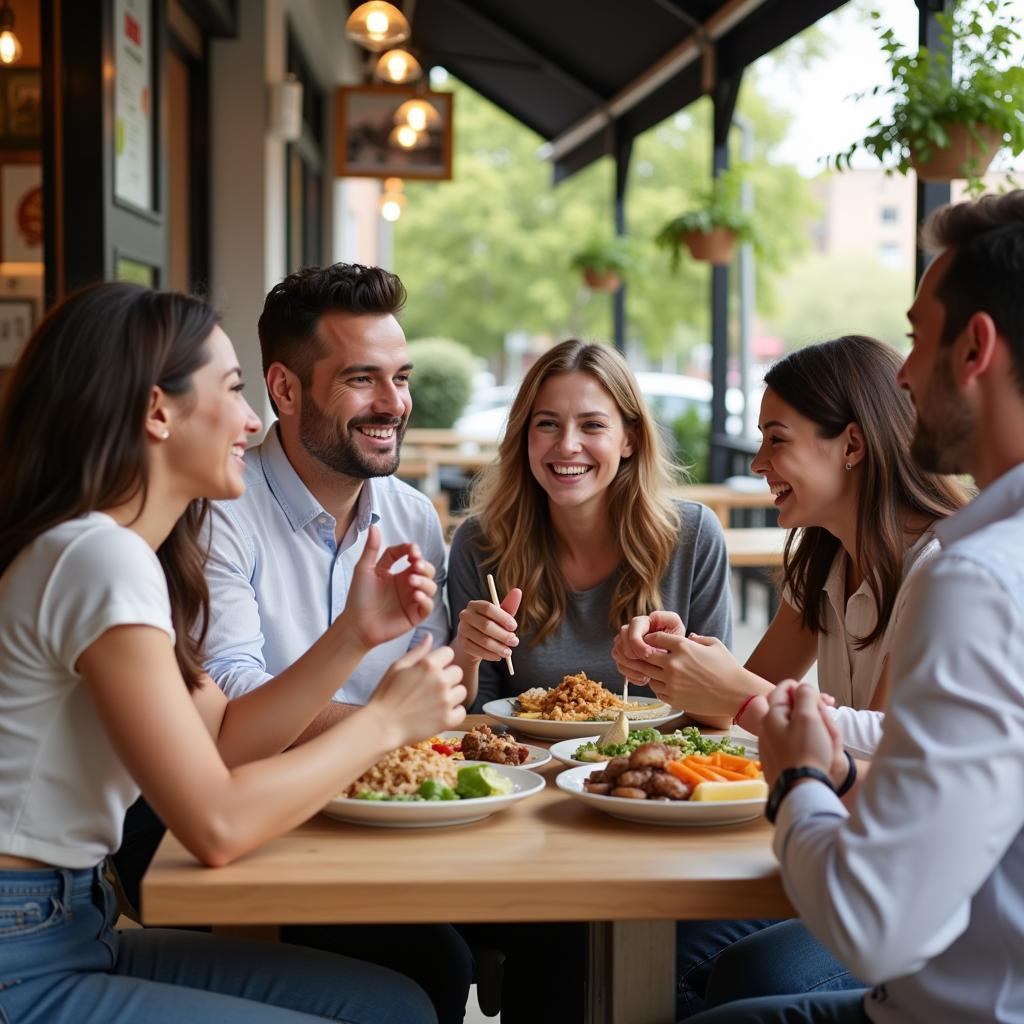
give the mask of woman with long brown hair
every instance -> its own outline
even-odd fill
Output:
[[[837,704],[837,719],[853,748],[873,748],[871,718],[842,711],[883,710],[888,695],[888,658],[905,598],[904,584],[939,548],[931,526],[961,508],[970,495],[957,479],[923,471],[909,457],[915,417],[911,401],[895,382],[902,356],[889,346],[864,336],[848,336],[799,349],[773,366],[767,374],[760,419],[762,442],[751,469],[765,476],[776,497],[780,525],[789,528],[782,572],[783,601],[768,630],[743,667],[719,643],[687,625],[685,632],[670,612],[636,619],[622,629],[616,643],[617,664],[630,679],[648,681],[656,693],[697,714],[741,717],[743,726],[756,730],[760,702],[750,699],[767,693],[783,678],[801,678],[817,660],[819,687]]]
[[[552,685],[581,670],[618,693],[623,683],[611,657],[611,644],[622,622],[662,607],[672,608],[694,629],[731,644],[729,570],[722,531],[714,515],[701,504],[672,500],[672,466],[662,451],[658,431],[626,361],[609,346],[569,340],[550,349],[530,368],[513,402],[498,459],[482,473],[474,490],[470,517],[458,530],[452,544],[447,585],[451,612],[460,618],[454,648],[471,696],[479,674],[476,704],[542,684]],[[497,609],[487,599],[486,574],[493,573],[504,598]],[[502,659],[511,651],[517,673],[510,677]]]
[[[394,664],[367,706],[309,742],[286,752],[371,645],[407,630],[431,611],[433,571],[411,544],[389,549],[378,562],[379,535],[371,538],[357,568],[347,609],[306,654],[264,688],[230,703],[201,671],[207,597],[200,540],[206,500],[237,497],[243,490],[242,452],[260,423],[243,398],[237,358],[212,309],[200,300],[126,284],[100,284],[68,297],[38,327],[7,384],[0,417],[0,825],[0,1017],[14,1024],[89,1022],[296,1022],[314,1017],[379,1024],[436,1020],[425,994],[405,978],[374,966],[295,947],[273,947],[193,933],[114,929],[117,910],[101,861],[118,846],[124,811],[142,792],[189,852],[208,865],[223,864],[303,821],[393,747],[462,721],[465,692],[449,648],[414,650]],[[388,570],[404,554],[412,565],[398,576]]]

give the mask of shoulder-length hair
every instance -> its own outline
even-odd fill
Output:
[[[608,518],[623,562],[610,607],[609,626],[613,630],[633,616],[653,610],[661,606],[660,583],[679,538],[680,516],[668,493],[672,480],[671,464],[662,451],[657,428],[645,404],[635,378],[622,356],[606,345],[567,340],[548,351],[530,368],[513,402],[497,460],[482,473],[474,487],[471,510],[480,521],[485,564],[495,572],[503,592],[519,586],[525,594],[517,619],[527,629],[533,630],[538,644],[557,628],[565,613],[567,584],[559,567],[557,537],[551,522],[547,496],[529,468],[528,435],[532,411],[541,386],[552,376],[576,371],[590,374],[609,393],[635,440],[633,454],[622,459],[616,476],[609,486]]]
[[[192,375],[211,358],[206,341],[220,318],[204,301],[180,294],[162,293],[128,283],[100,283],[81,289],[53,309],[33,334],[6,384],[0,408],[0,572],[5,572],[20,551],[40,535],[63,522],[147,495],[150,469],[144,423],[154,387],[187,400],[193,389]],[[189,690],[199,685],[209,603],[203,568],[206,554],[198,540],[207,509],[206,500],[193,500],[157,552],[167,581],[174,629],[176,659]]]
[[[851,423],[857,423],[864,437],[865,455],[860,464],[856,540],[858,573],[868,582],[879,613],[873,631],[854,641],[860,650],[881,638],[892,612],[902,580],[909,518],[924,518],[930,522],[954,513],[968,501],[968,492],[955,477],[925,472],[909,456],[916,417],[910,397],[895,382],[903,358],[891,347],[870,337],[851,335],[802,348],[776,363],[766,375],[765,383],[778,397],[817,425],[821,438],[836,438]],[[841,543],[825,528],[814,527],[791,531],[786,541],[782,578],[801,614],[802,625],[814,633],[825,631],[821,592]]]

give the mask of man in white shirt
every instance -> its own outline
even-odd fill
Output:
[[[759,748],[772,791],[768,809],[777,816],[775,845],[788,895],[810,931],[872,990],[734,1001],[691,1019],[695,1022],[873,1022],[877,1024],[982,1024],[1024,1021],[1024,655],[1024,287],[1024,190],[943,208],[930,220],[926,235],[941,255],[927,269],[910,312],[913,347],[898,376],[913,398],[919,415],[912,453],[932,471],[971,473],[982,491],[977,500],[935,528],[944,550],[915,579],[894,651],[892,699],[873,766],[847,812],[835,792],[849,772],[837,732],[813,689],[788,681],[770,695]]]

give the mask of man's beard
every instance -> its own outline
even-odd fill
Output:
[[[308,391],[303,390],[299,427],[299,439],[305,450],[322,464],[336,473],[359,479],[387,476],[395,473],[399,465],[401,441],[406,427],[406,420],[387,416],[369,416],[350,421],[345,430],[318,406]],[[353,435],[359,426],[395,427],[393,452],[369,455],[361,451]]]
[[[964,473],[961,461],[965,444],[974,431],[974,420],[968,405],[954,387],[949,356],[940,356],[922,401],[917,407],[917,417],[910,455],[923,470],[938,473]]]

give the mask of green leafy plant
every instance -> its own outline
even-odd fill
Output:
[[[697,409],[691,408],[673,421],[671,431],[675,449],[675,459],[682,471],[681,477],[684,483],[705,483],[709,477],[709,423],[702,417]]]
[[[408,349],[414,369],[411,379],[413,406],[409,426],[425,428],[451,428],[464,410],[471,396],[473,377],[476,367],[475,357],[467,347],[454,340],[446,338],[426,338],[409,342]]]
[[[829,160],[840,170],[848,168],[854,151],[862,148],[904,175],[912,166],[912,160],[927,162],[939,151],[950,148],[952,126],[962,126],[981,148],[993,137],[1016,156],[1024,150],[1024,69],[1015,61],[1014,48],[1020,37],[1011,9],[1014,0],[964,0],[950,12],[937,14],[943,47],[930,50],[923,46],[912,52],[897,41],[892,29],[883,26],[881,12],[871,12],[890,73],[890,83],[877,86],[864,95],[885,94],[895,98],[891,115],[871,122],[865,136]],[[972,193],[983,191],[980,176],[986,168],[978,166],[977,157],[969,157],[960,169]]]
[[[741,197],[743,182],[743,167],[734,167],[717,174],[709,187],[698,193],[698,206],[668,221],[655,236],[656,244],[670,251],[672,270],[678,269],[686,235],[693,233],[707,235],[716,229],[725,229],[732,232],[739,241],[753,243],[756,248],[761,249],[761,241],[753,216],[742,208]]]
[[[634,261],[630,240],[622,236],[593,236],[578,250],[570,257],[570,265],[573,269],[583,272],[590,270],[598,274],[613,274],[623,277],[627,275]]]

